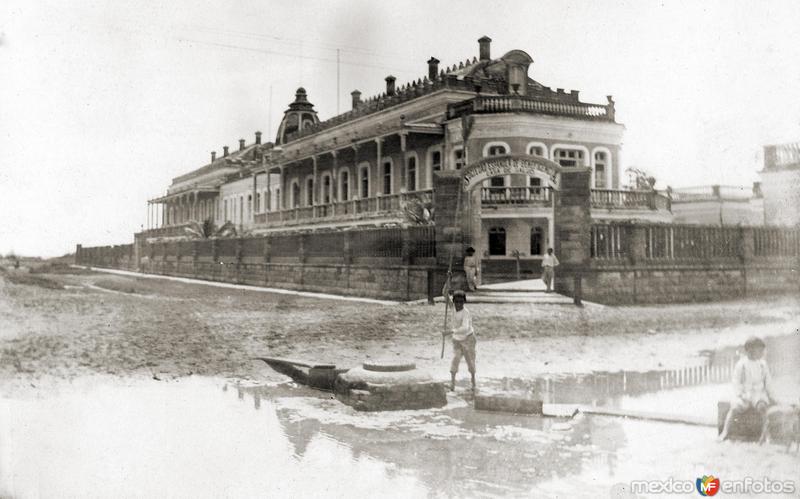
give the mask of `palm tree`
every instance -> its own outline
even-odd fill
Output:
[[[184,230],[186,234],[194,238],[205,239],[216,237],[235,237],[237,233],[235,225],[230,222],[227,222],[217,229],[211,219],[205,219],[202,224],[195,222],[191,222]]]

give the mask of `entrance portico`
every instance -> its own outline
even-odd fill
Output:
[[[553,247],[555,235],[554,217],[555,195],[558,190],[562,166],[543,157],[523,155],[506,155],[484,158],[469,165],[460,172],[463,191],[463,229],[469,245],[473,247],[481,258],[483,275],[493,280],[513,278],[520,272],[528,277],[538,277],[542,258],[548,247]],[[492,187],[494,178],[505,178],[504,186]]]

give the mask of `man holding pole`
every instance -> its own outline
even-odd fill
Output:
[[[471,386],[474,393],[476,385],[475,377],[476,343],[476,337],[470,312],[464,305],[466,301],[466,294],[460,290],[455,290],[450,298],[450,282],[449,275],[443,290],[443,295],[446,303],[445,324],[443,332],[443,345],[445,336],[452,335],[453,355],[450,368],[451,378],[450,390],[454,392],[456,376],[462,355],[465,359],[471,376]],[[447,309],[453,308],[453,318],[452,327],[448,329],[447,318]]]

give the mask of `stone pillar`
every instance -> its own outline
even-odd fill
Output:
[[[267,185],[264,202],[264,213],[271,211],[271,202],[272,198],[271,189],[271,173],[268,167],[266,171]]]
[[[748,278],[748,268],[753,262],[755,254],[755,230],[751,227],[739,227],[739,254],[741,265],[741,272],[743,284],[743,288],[742,292],[746,297],[749,293]]]
[[[239,283],[242,281],[241,274],[241,269],[243,253],[243,238],[237,236],[236,241],[235,257],[236,259],[236,282]]]
[[[556,270],[555,291],[572,296],[576,305],[581,305],[583,274],[588,270],[590,261],[591,227],[590,202],[591,169],[585,167],[564,169],[560,175],[560,190],[554,193],[554,221],[557,233],[554,247],[554,251],[561,264]]]
[[[331,151],[332,159],[331,189],[330,198],[331,196],[331,202],[337,202],[339,197],[338,192],[339,187],[338,182],[338,159],[337,150]]]
[[[312,179],[313,184],[312,195],[309,203],[312,208],[312,214],[313,218],[317,218],[317,209],[316,207],[319,196],[320,188],[318,180],[318,160],[316,155],[311,157],[312,161]]]
[[[285,190],[285,179],[284,166],[280,166],[279,177],[279,183],[278,206],[278,211],[285,209],[284,202],[285,197],[286,199]]]
[[[433,173],[433,204],[435,228],[435,235],[438,273],[440,278],[436,280],[435,287],[441,288],[440,283],[444,282],[445,274],[451,262],[454,279],[453,286],[454,290],[463,286],[463,223],[464,209],[458,210],[459,192],[463,190],[461,174],[457,171],[441,171]],[[462,206],[467,194],[462,192],[461,197]]]
[[[406,155],[407,151],[407,133],[402,133],[400,135],[401,160],[400,169],[401,173],[400,177],[400,189],[401,191],[405,190],[406,192],[415,190],[411,187],[410,189],[408,185],[407,166],[407,159]]]

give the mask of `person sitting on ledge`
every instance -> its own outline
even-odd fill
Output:
[[[734,367],[733,376],[734,399],[725,420],[719,440],[727,440],[733,420],[750,409],[755,409],[764,421],[766,417],[767,409],[775,400],[772,389],[770,373],[766,361],[763,357],[766,346],[763,340],[757,337],[751,337],[744,344],[746,355],[741,357]]]

